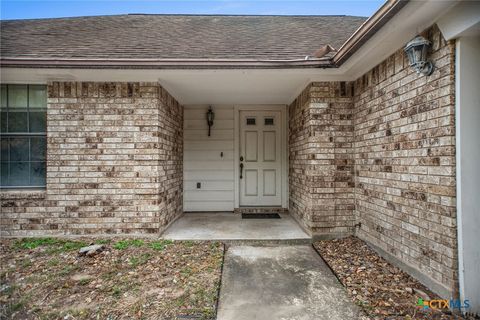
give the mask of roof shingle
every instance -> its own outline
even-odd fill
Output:
[[[214,15],[139,15],[95,16],[89,17],[1,21],[1,58],[48,58],[117,59],[233,59],[278,60],[303,59],[306,55],[311,55],[323,45],[329,44],[338,49],[367,18],[362,17],[346,16],[256,16]]]

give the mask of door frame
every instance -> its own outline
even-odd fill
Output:
[[[240,155],[240,111],[280,111],[281,123],[280,122],[281,150],[281,208],[288,208],[288,145],[287,141],[288,133],[288,110],[286,105],[234,105],[234,185],[234,208],[240,208],[239,201],[240,203],[240,190],[239,167],[240,163],[239,159]]]

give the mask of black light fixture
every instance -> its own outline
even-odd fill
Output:
[[[421,36],[417,36],[409,42],[407,44],[404,49],[407,54],[409,61],[410,66],[414,68],[416,72],[427,76],[431,75],[434,69],[434,66],[432,62],[427,60],[427,55],[431,42]]]
[[[206,114],[207,119],[208,131],[208,136],[210,136],[211,126],[213,125],[214,115],[213,111],[211,106],[210,105],[209,109]]]

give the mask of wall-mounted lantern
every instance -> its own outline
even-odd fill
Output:
[[[214,117],[214,113],[210,105],[208,112],[206,113],[208,129],[208,136],[210,136],[211,127],[213,124]]]
[[[434,69],[434,66],[432,62],[427,60],[427,56],[428,50],[431,44],[428,40],[421,36],[417,36],[409,42],[407,44],[404,49],[408,57],[410,66],[414,68],[417,73],[421,73],[427,76],[431,75]]]

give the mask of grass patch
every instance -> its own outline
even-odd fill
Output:
[[[80,241],[71,242],[73,241],[68,241],[64,243],[63,244],[61,248],[63,252],[64,251],[78,250],[83,247],[87,246],[87,243]]]
[[[134,247],[141,247],[144,245],[144,241],[139,239],[134,239],[130,240],[122,240],[115,243],[113,247],[118,250],[123,250],[133,246]]]
[[[148,261],[151,257],[151,254],[147,253],[146,253],[136,257],[131,257],[129,260],[129,262],[134,268],[140,265],[142,265],[148,262]]]
[[[12,313],[18,311],[23,307],[24,307],[24,302],[21,301],[13,304],[12,304],[10,308],[11,312]]]
[[[20,263],[21,267],[23,268],[27,268],[31,266],[32,264],[31,260],[27,258],[23,259],[22,259]]]
[[[121,296],[122,292],[121,288],[117,286],[116,286],[112,288],[112,296],[117,297],[115,298],[119,298]]]
[[[14,242],[14,247],[18,249],[34,249],[40,246],[42,246],[53,245],[58,244],[59,240],[58,239],[50,238],[24,238]]]
[[[178,307],[182,307],[182,306],[186,305],[187,302],[184,296],[182,296],[172,301],[172,304]]]
[[[173,241],[171,240],[161,240],[159,241],[155,241],[150,243],[150,248],[154,249],[152,250],[162,251],[169,245],[173,244]]]
[[[49,260],[47,264],[51,267],[56,266],[60,263],[60,260],[56,258],[52,258],[54,259]]]
[[[65,276],[79,269],[79,266],[77,265],[66,265],[60,270],[59,275],[64,276]]]
[[[78,282],[78,284],[83,286],[86,285],[92,281],[91,279],[83,279]]]
[[[82,247],[88,245],[82,241],[73,241],[61,239],[51,238],[24,238],[14,242],[13,245],[14,248],[20,250],[31,250],[35,249],[39,247],[48,247],[47,252],[50,253],[65,252],[79,249]]]
[[[187,247],[193,247],[195,244],[195,242],[191,240],[186,240],[188,241],[184,241],[183,244]]]
[[[182,275],[186,276],[190,276],[193,272],[192,268],[188,267],[183,268],[180,272]]]
[[[206,320],[210,320],[215,319],[215,313],[214,309],[208,308],[204,308],[202,309],[196,309],[182,310],[182,313],[179,318],[182,319],[189,319]]]

